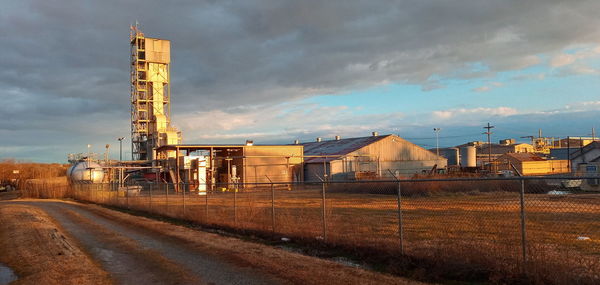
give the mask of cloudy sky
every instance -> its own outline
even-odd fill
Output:
[[[118,157],[118,136],[130,137],[129,96],[129,25],[137,20],[147,36],[170,39],[172,43],[172,99],[173,123],[183,130],[184,143],[241,143],[251,138],[257,143],[289,143],[295,139],[306,141],[319,137],[351,137],[368,135],[372,131],[398,134],[425,147],[435,147],[433,127],[440,127],[440,146],[448,146],[475,140],[484,140],[482,127],[488,122],[496,126],[493,139],[535,135],[540,127],[546,136],[589,136],[593,127],[599,127],[600,95],[600,1],[510,0],[329,1],[259,0],[227,1],[104,1],[3,0],[0,14],[0,158],[64,162],[68,152],[84,152],[88,143],[99,153],[107,143],[112,145],[112,157]],[[129,140],[124,145],[125,156],[130,157]]]

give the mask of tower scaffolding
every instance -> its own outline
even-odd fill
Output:
[[[137,24],[130,29],[130,54],[131,64],[130,68],[131,94],[131,126],[132,160],[155,160],[154,152],[156,148],[164,145],[181,143],[181,133],[176,127],[171,126],[170,97],[170,41],[161,39],[144,37]]]

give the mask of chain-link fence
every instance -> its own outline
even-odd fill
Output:
[[[149,183],[120,186],[116,184],[72,184],[72,192],[77,199],[154,213],[205,225],[247,231],[258,234],[321,242],[331,246],[363,250],[414,259],[480,268],[493,278],[503,279],[507,276],[526,276],[539,283],[600,283],[600,192],[582,191],[576,186],[583,179],[575,178],[518,178],[473,179],[368,181],[303,183],[269,183],[214,185],[207,192],[191,191],[198,185]]]

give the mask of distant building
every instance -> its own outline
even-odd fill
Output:
[[[499,141],[502,143],[496,144],[491,144],[491,147],[489,144],[479,141],[471,142],[461,145],[455,147],[460,148],[471,145],[476,147],[477,159],[477,165],[480,166],[486,165],[490,160],[490,156],[492,161],[494,161],[504,154],[509,153],[533,153],[536,151],[532,145],[525,143],[516,143],[514,139],[506,139]],[[491,149],[491,156],[490,153],[490,147]]]
[[[586,163],[580,163],[577,167],[577,174],[581,176],[596,176],[599,178],[591,178],[583,180],[580,186],[581,190],[590,191],[600,191],[600,161],[593,161]]]
[[[395,135],[385,135],[379,136],[375,132],[373,136],[343,139],[337,137],[333,140],[324,141],[320,139],[314,142],[303,143],[305,159],[304,175],[305,181],[319,181],[325,177],[334,180],[347,180],[370,179],[378,177],[392,178],[391,172],[397,176],[408,176],[429,171],[435,168],[446,168],[447,162],[445,158],[412,143]]]
[[[548,160],[542,157],[532,153],[505,153],[493,162],[494,170],[502,172],[503,171],[515,171],[519,174],[524,176],[533,175],[545,175],[565,173],[569,173],[569,164],[568,160]]]
[[[570,159],[571,159],[571,163],[573,170],[577,170],[580,164],[585,164],[591,162],[595,162],[600,161],[600,142],[596,141],[584,146],[585,147],[578,148],[571,152]]]
[[[585,146],[595,141],[596,138],[588,137],[571,137],[569,138],[561,139],[554,142],[554,147],[559,148],[576,148],[580,147]]]
[[[556,148],[551,149],[549,155],[551,159],[562,159],[571,160],[571,166],[573,171],[579,170],[578,164],[583,164],[600,160],[600,141],[594,141],[582,147]]]

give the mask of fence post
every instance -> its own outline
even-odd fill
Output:
[[[154,185],[150,184],[149,191],[149,209],[151,213],[152,210],[152,194],[153,186]]]
[[[403,226],[402,205],[401,185],[401,181],[389,168],[388,171],[391,175],[391,176],[395,178],[398,184],[397,185],[397,206],[398,222],[399,242],[400,250],[402,255],[404,255],[404,241]]]
[[[521,231],[521,235],[522,257],[522,273],[526,273],[527,253],[527,245],[526,228],[525,205],[525,180],[521,179],[520,203],[520,209]]]
[[[208,225],[208,216],[209,212],[208,197],[209,193],[208,188],[207,186],[205,193],[205,224]]]
[[[130,209],[129,197],[129,193],[128,188],[126,185],[124,188],[125,191],[126,201],[127,208]]]
[[[274,184],[272,180],[270,179],[268,175],[266,175],[264,176],[268,179],[271,184],[271,214],[272,230],[272,234],[274,237],[275,233],[275,199]]]
[[[271,199],[272,197],[271,205],[271,209],[272,227],[272,234],[275,235],[275,198],[274,185],[271,181]]]
[[[169,187],[169,183],[167,183],[169,182],[165,183],[165,213],[168,217],[169,204],[168,203]]]
[[[182,183],[183,185],[184,186],[179,188],[182,189],[182,196],[183,204],[182,202],[183,212],[183,217],[185,218],[186,207],[185,202],[185,184]]]
[[[234,226],[237,226],[237,204],[236,206],[237,200],[237,187],[234,187],[233,203],[234,217]]]
[[[322,181],[322,222],[323,240],[326,241],[327,241],[327,230],[326,211],[326,181]]]
[[[398,222],[399,239],[401,254],[404,255],[404,243],[403,226],[402,205],[401,200],[402,202],[401,187],[401,183],[399,179],[398,181],[397,198],[397,200]]]

